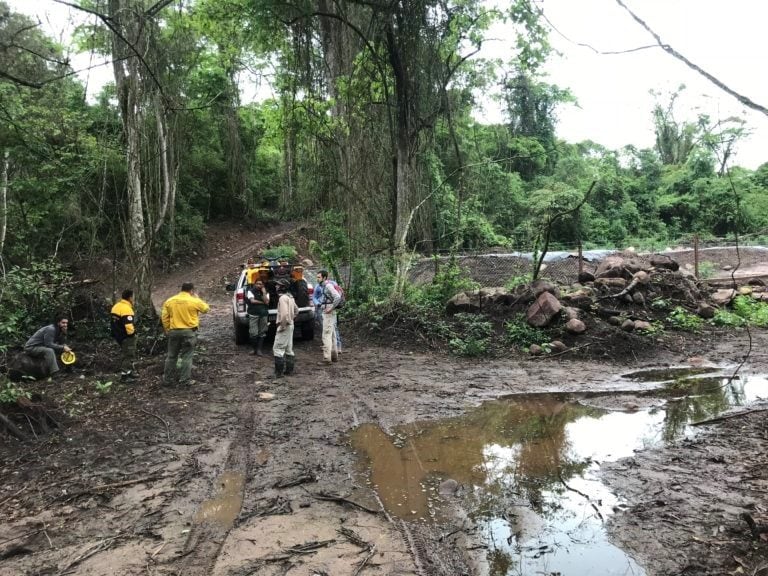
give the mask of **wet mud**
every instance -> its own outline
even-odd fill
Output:
[[[143,358],[139,382],[114,384],[109,394],[98,393],[93,382],[104,374],[77,374],[59,384],[39,383],[39,391],[56,404],[70,406],[66,428],[27,444],[6,437],[0,446],[0,516],[0,574],[159,575],[335,575],[576,574],[596,558],[609,574],[759,574],[768,557],[766,543],[754,538],[742,516],[746,511],[759,523],[766,511],[768,427],[761,399],[768,397],[768,387],[757,378],[744,392],[748,377],[768,373],[765,333],[752,333],[752,350],[735,386],[716,401],[692,401],[724,386],[720,373],[708,368],[738,366],[749,349],[743,333],[692,336],[646,354],[600,360],[532,359],[516,354],[493,360],[467,360],[410,349],[407,344],[373,345],[347,331],[339,363],[323,367],[319,342],[296,342],[296,375],[275,381],[270,362],[234,345],[224,278],[240,256],[225,256],[226,236],[202,263],[163,278],[156,293],[160,299],[174,292],[182,278],[193,277],[213,309],[202,322],[193,388],[161,388],[162,354]],[[704,365],[695,385],[678,376],[627,377],[648,368],[664,371]],[[747,411],[751,413],[693,426],[689,423]],[[265,238],[254,237],[250,248],[255,254]],[[662,422],[650,439],[643,436],[657,420]],[[577,542],[596,543],[578,551]]]

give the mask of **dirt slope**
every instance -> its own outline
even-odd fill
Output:
[[[277,381],[271,380],[271,359],[257,359],[232,343],[231,318],[222,280],[249,254],[293,231],[287,226],[263,231],[218,230],[203,257],[157,282],[158,299],[174,293],[183,280],[195,281],[213,308],[202,323],[195,375],[199,383],[190,389],[160,388],[162,354],[142,360],[142,377],[136,384],[114,384],[108,393],[98,393],[96,384],[112,376],[95,370],[78,373],[61,383],[35,385],[53,402],[72,407],[61,419],[62,431],[25,444],[5,437],[0,446],[0,516],[0,576],[24,574],[135,575],[353,575],[466,574],[483,572],[473,528],[453,497],[444,498],[445,519],[437,524],[403,521],[384,512],[352,453],[347,432],[361,423],[375,423],[387,432],[399,424],[460,414],[469,407],[504,394],[539,391],[595,391],[612,389],[612,375],[632,365],[682,363],[695,354],[735,363],[745,354],[744,337],[682,340],[675,349],[659,349],[650,357],[605,359],[601,364],[562,358],[542,361],[517,356],[491,361],[469,361],[388,346],[368,346],[348,334],[340,363],[323,368],[319,342],[297,342],[297,375]],[[630,502],[629,512],[613,516],[613,536],[632,551],[651,574],[715,574],[736,573],[757,574],[766,556],[765,544],[752,540],[738,513],[748,509],[759,514],[767,491],[764,416],[758,413],[711,426],[694,440],[669,450],[644,452],[605,471]],[[752,369],[766,371],[765,334],[754,334]],[[92,356],[108,358],[115,351],[107,346]]]

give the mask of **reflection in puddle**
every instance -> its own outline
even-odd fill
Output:
[[[534,395],[486,403],[459,418],[403,425],[390,436],[374,425],[362,425],[351,433],[354,448],[366,456],[365,464],[370,481],[387,510],[400,518],[429,521],[435,514],[439,483],[449,478],[458,481],[489,547],[487,560],[491,575],[561,573],[569,576],[599,574],[644,574],[643,570],[624,552],[607,541],[603,521],[620,503],[597,478],[598,463],[631,456],[635,450],[657,445],[681,436],[691,421],[711,417],[734,405],[750,402],[760,393],[768,395],[768,382],[763,378],[709,378],[686,381],[678,377],[655,394],[667,400],[665,407],[631,413],[613,412],[577,404],[578,396]]]
[[[196,523],[209,522],[215,523],[225,527],[231,527],[241,510],[243,498],[244,478],[243,473],[229,472],[224,472],[217,482],[221,487],[220,492],[212,499],[204,502],[194,519]]]
[[[698,375],[718,372],[722,369],[715,367],[682,367],[670,368],[658,368],[642,370],[627,374],[622,376],[625,380],[647,382],[664,382],[672,380],[678,380],[687,378]]]

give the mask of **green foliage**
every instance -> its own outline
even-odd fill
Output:
[[[261,254],[266,258],[285,258],[289,260],[295,260],[298,254],[297,249],[292,245],[284,244],[265,249]]]
[[[671,311],[666,320],[670,326],[681,331],[696,332],[703,326],[703,319],[695,314],[688,312],[685,308],[678,306]]]
[[[309,252],[316,256],[333,274],[338,281],[340,277],[338,267],[340,263],[348,261],[352,250],[348,231],[345,225],[344,215],[340,212],[329,210],[320,215],[320,232],[318,241],[310,241]],[[346,288],[355,290],[354,285]]]
[[[475,290],[480,285],[467,276],[467,271],[461,268],[452,256],[447,263],[442,263],[439,257],[435,256],[434,260],[438,270],[431,283],[419,289],[411,290],[409,294],[409,299],[416,301],[420,300],[428,304],[441,307],[446,304],[448,300],[460,292]]]
[[[19,398],[31,398],[31,393],[13,383],[14,382],[7,381],[4,387],[0,388],[0,404],[11,404],[16,403]]]
[[[735,314],[742,318],[751,326],[764,327],[768,326],[768,303],[756,300],[749,296],[745,295],[740,295],[735,297],[732,303],[732,307]]]
[[[713,325],[733,328],[747,326],[747,320],[736,313],[729,310],[718,309],[711,321]]]
[[[54,314],[67,312],[70,304],[70,290],[68,285],[71,275],[56,261],[36,261],[24,268],[13,266],[0,281],[0,350],[5,350],[9,347],[24,342],[39,326],[52,322]]]
[[[113,385],[113,381],[105,381],[97,380],[94,382],[94,386],[97,393],[101,395],[107,395],[111,390]]]
[[[715,268],[715,264],[710,261],[704,261],[699,263],[698,269],[699,279],[707,279],[711,278],[714,274]]]
[[[550,339],[546,332],[538,328],[529,325],[524,315],[520,315],[505,323],[504,327],[506,343],[523,348],[529,348],[532,344],[543,345],[548,343]]]
[[[450,348],[455,353],[462,356],[475,357],[484,355],[488,353],[493,333],[493,325],[481,315],[469,313],[458,313],[453,318],[454,323],[453,328],[453,336],[449,341]]]
[[[650,302],[650,307],[657,310],[663,310],[668,309],[671,305],[670,301],[666,299],[658,297],[660,298],[656,298]]]

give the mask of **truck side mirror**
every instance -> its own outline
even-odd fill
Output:
[[[229,283],[225,285],[225,290],[228,292],[234,292],[236,289],[236,284],[232,283]]]

